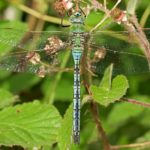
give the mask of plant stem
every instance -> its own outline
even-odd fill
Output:
[[[98,109],[97,105],[92,97],[91,93],[89,89],[90,85],[92,85],[92,78],[90,73],[86,71],[88,70],[85,68],[88,68],[87,64],[84,62],[88,62],[86,61],[88,56],[89,56],[90,50],[88,46],[88,43],[90,40],[88,37],[85,42],[87,43],[87,47],[86,45],[85,50],[82,57],[81,62],[81,71],[82,81],[86,91],[86,94],[87,92],[92,100],[91,104],[90,105],[90,106],[92,113],[94,120],[95,118],[96,125],[98,129],[98,133],[101,135],[104,145],[104,149],[106,150],[110,150],[110,145],[108,141],[104,131],[101,124],[98,114]]]
[[[55,17],[44,15],[40,13],[39,12],[32,9],[26,6],[21,4],[15,3],[16,6],[23,11],[39,19],[50,22],[58,24],[61,24],[61,19]],[[64,25],[70,25],[70,22],[65,20],[63,20]]]
[[[61,71],[59,72],[58,72],[53,83],[52,87],[50,86],[48,87],[47,92],[45,96],[44,101],[50,104],[52,104],[54,100],[55,96],[56,89],[59,82],[62,76],[63,72]],[[64,54],[63,60],[60,67],[61,69],[65,68],[66,65],[70,56],[70,52],[68,49],[65,55]]]
[[[138,143],[126,145],[114,146],[110,146],[111,150],[120,150],[122,148],[128,148],[137,147],[141,147],[145,146],[150,145],[150,142],[146,142],[142,143]]]
[[[110,145],[105,134],[105,132],[102,127],[98,114],[98,109],[97,104],[93,101],[90,105],[93,115],[94,118],[96,123],[97,129],[98,127],[98,132],[101,136],[104,143],[104,148],[105,146],[104,150],[110,150]]]
[[[132,103],[133,104],[137,104],[143,106],[150,107],[150,104],[142,102],[137,101],[132,99],[122,98],[119,99],[121,100]]]

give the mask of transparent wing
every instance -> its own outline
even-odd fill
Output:
[[[65,42],[66,40],[67,42],[70,36],[69,33],[61,31],[25,31],[17,29],[7,28],[0,28],[0,44],[6,45],[10,48],[12,47],[19,48],[25,51],[32,50],[43,50],[43,49],[48,42],[48,38],[49,38],[54,35],[59,37],[59,38]]]
[[[140,49],[141,51],[141,47],[144,42],[146,42],[146,40],[150,42],[150,30],[148,29],[143,30],[144,34],[142,34],[139,32],[118,31],[102,31],[96,32],[91,34],[91,38],[90,42],[99,46],[100,47],[105,47],[106,49],[110,49],[116,51],[133,52],[139,52]]]
[[[88,61],[89,66],[92,71],[96,74],[103,74],[106,68],[107,67],[111,64],[113,64],[113,73],[114,75],[121,74],[136,74],[150,72],[150,70],[148,60],[146,56],[138,54],[133,53],[123,52],[111,50],[107,48],[103,47],[100,48],[100,47],[94,44],[93,45],[91,44],[90,58]]]
[[[5,28],[7,29],[0,29],[0,50],[7,47],[7,48],[11,50],[0,58],[0,69],[3,70],[8,70],[16,72],[26,72],[38,74],[42,76],[43,75],[52,71],[60,71],[56,69],[60,66],[60,62],[66,52],[66,47],[69,46],[69,40],[70,36],[68,33],[57,31],[35,31],[37,32],[31,31],[25,31],[13,29]]]
[[[104,73],[105,68],[110,64],[114,64],[113,73],[114,74],[136,74],[140,73],[149,72],[149,65],[148,60],[150,60],[150,59],[149,55],[143,55],[146,51],[144,48],[145,44],[148,48],[149,47],[150,35],[150,30],[146,29],[143,34],[136,32],[131,33],[126,31],[118,31],[120,32],[114,31],[102,31],[96,32],[91,34],[89,42],[90,52],[89,50],[90,56],[89,63],[91,68],[93,72],[99,74]],[[150,48],[149,50],[149,54],[150,54]]]
[[[73,64],[69,64],[68,66],[70,68],[63,69],[60,68],[61,62],[61,61],[64,57],[67,52],[68,54],[68,50],[59,50],[59,53],[47,54],[45,54],[45,51],[40,51],[36,52],[32,51],[20,53],[15,53],[4,56],[0,59],[0,70],[6,70],[14,72],[26,72],[39,75],[39,76],[43,77],[47,74],[52,73],[50,72],[65,71],[73,71],[73,69],[68,69],[71,68],[73,68]]]

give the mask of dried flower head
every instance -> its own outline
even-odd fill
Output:
[[[27,53],[25,57],[25,60],[30,62],[35,65],[39,63],[40,61],[40,55],[39,54],[32,51],[31,51]]]
[[[66,10],[64,5],[63,2],[60,2],[58,1],[53,4],[55,9],[60,16],[63,16],[65,14]]]
[[[64,5],[66,10],[68,10],[72,8],[73,6],[73,4],[71,0],[62,0],[62,2]]]
[[[101,48],[94,53],[94,57],[92,61],[92,62],[96,62],[100,61],[100,60],[105,58],[106,54],[106,49],[103,47]]]
[[[55,54],[53,53],[57,54],[57,51],[63,47],[64,46],[64,42],[63,44],[62,40],[60,40],[58,36],[53,36],[49,38],[48,37],[49,44],[46,45],[44,49],[46,52],[46,53],[50,55],[51,54]]]
[[[118,8],[116,8],[112,10],[110,14],[112,18],[120,24],[122,21],[127,21],[126,12],[127,11],[123,11]]]
[[[43,66],[41,66],[36,70],[36,74],[40,77],[44,78],[46,73],[45,66],[41,65]]]

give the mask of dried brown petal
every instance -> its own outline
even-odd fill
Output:
[[[124,11],[123,11],[118,8],[116,8],[112,10],[110,14],[112,18],[116,21],[122,21],[123,18],[125,14]]]
[[[36,64],[40,61],[40,55],[39,54],[32,51],[31,51],[27,53],[25,57],[25,60],[30,62],[35,65]]]
[[[43,66],[39,66],[41,67],[37,69],[36,72],[38,76],[44,78],[45,77],[46,69],[45,71],[45,66],[41,65]]]
[[[50,54],[54,54],[57,55],[57,51],[63,47],[64,46],[64,42],[63,44],[62,40],[59,39],[58,36],[53,36],[49,38],[48,37],[49,45],[47,44],[44,49],[46,52],[46,53],[50,55]]]
[[[59,15],[63,16],[65,13],[66,12],[65,7],[63,3],[64,2],[60,2],[58,1],[53,4],[55,9]]]
[[[98,61],[104,58],[106,54],[106,50],[103,46],[102,48],[96,51],[94,55],[94,60],[97,61]]]

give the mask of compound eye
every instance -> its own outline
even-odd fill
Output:
[[[76,16],[81,16],[81,13],[80,12],[76,12],[75,15]]]

